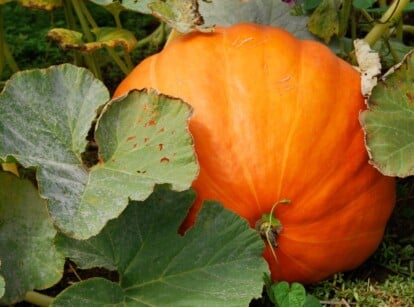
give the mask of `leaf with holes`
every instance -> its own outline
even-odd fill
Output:
[[[16,74],[6,85],[0,97],[0,159],[7,161],[16,160],[25,167],[36,167],[40,193],[47,200],[50,213],[57,226],[66,233],[78,238],[87,238],[98,233],[109,219],[116,218],[126,207],[129,199],[142,200],[148,197],[157,183],[171,183],[177,190],[184,190],[190,186],[198,171],[191,136],[187,128],[188,117],[191,113],[190,106],[178,100],[158,95],[154,92],[134,92],[130,95],[112,102],[104,111],[98,122],[95,137],[100,147],[100,163],[89,171],[82,161],[82,155],[87,144],[86,138],[96,115],[96,110],[109,99],[108,91],[101,82],[94,78],[91,73],[84,69],[66,64],[48,69],[28,71]]]
[[[396,176],[403,177],[414,175],[414,134],[413,130],[414,124],[414,52],[412,52],[405,57],[402,63],[396,67],[382,79],[374,89],[368,103],[369,109],[361,113],[360,118],[366,134],[366,144],[370,157],[370,162],[383,173],[390,176]]]
[[[247,306],[253,297],[260,297],[263,285],[262,276],[269,269],[261,255],[265,246],[256,232],[250,228],[245,220],[214,202],[205,203],[194,227],[181,236],[177,231],[195,198],[195,194],[192,190],[181,192],[171,191],[167,185],[161,185],[145,202],[131,202],[119,218],[108,223],[100,234],[85,241],[78,241],[62,235],[58,236],[56,242],[58,249],[73,260],[80,268],[103,267],[112,270],[117,270],[119,274],[119,282],[113,282],[100,278],[78,283],[64,292],[55,299],[54,306],[81,306],[88,299],[88,305],[99,305],[112,304],[142,306],[202,306],[208,302],[209,306]]]

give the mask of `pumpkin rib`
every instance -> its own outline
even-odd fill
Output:
[[[281,251],[278,253],[278,257],[285,256],[292,265],[288,268],[290,269],[285,269],[280,265],[279,260],[269,258],[274,256],[272,254],[269,250],[270,247],[267,246],[264,254],[265,258],[269,262],[275,261],[277,263],[276,267],[271,265],[271,274],[279,276],[279,280],[289,281],[295,281],[297,278],[292,280],[290,271],[293,266],[295,271],[296,271],[300,268],[301,273],[296,273],[295,276],[312,276],[318,279],[322,276],[326,276],[330,274],[329,272],[325,272],[315,269],[310,266],[305,264],[297,259]],[[275,271],[277,268],[279,271],[277,274]]]
[[[262,210],[258,196],[258,192],[254,183],[252,180],[253,176],[246,164],[236,150],[236,148],[229,146],[228,150],[232,151],[231,157],[237,158],[237,161],[230,161],[233,163],[240,165],[242,169],[241,170],[243,173],[243,178],[246,178],[246,182],[249,187],[248,189],[251,194],[253,199],[255,200],[253,204],[257,207],[259,211]],[[222,116],[227,120],[232,119],[235,121],[239,118],[233,115],[238,113],[236,106],[233,102],[231,97],[234,97],[235,93],[233,92],[230,93],[229,90],[235,91],[234,87],[225,87],[225,100],[230,108],[225,109],[226,113]],[[223,63],[224,71],[223,75],[227,78],[224,82],[230,84],[234,82],[233,78],[235,74],[229,64],[232,63],[231,56],[228,51],[225,49],[219,51],[223,56],[224,60]],[[227,42],[228,37],[226,35],[222,35],[222,46],[226,46],[229,42]],[[229,127],[225,130],[231,129],[238,124],[233,122],[229,123]],[[244,40],[238,44],[236,48],[241,48],[243,44],[248,41]],[[241,91],[245,91],[245,89],[237,86],[237,89]],[[244,133],[241,131],[241,135]]]

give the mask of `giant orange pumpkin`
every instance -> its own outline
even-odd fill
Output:
[[[217,27],[214,33],[193,33],[175,40],[161,52],[143,61],[118,87],[115,97],[132,89],[153,88],[168,95],[179,97],[193,106],[194,114],[189,123],[200,165],[200,173],[193,185],[199,196],[187,220],[186,227],[192,224],[203,200],[218,200],[226,207],[248,220],[253,228],[264,213],[270,213],[274,204],[283,199],[289,199],[292,204],[278,204],[273,212],[284,228],[277,234],[275,248],[267,245],[264,255],[269,264],[273,279],[309,283],[323,279],[337,272],[351,269],[362,263],[378,247],[395,201],[394,179],[382,175],[369,164],[364,142],[364,135],[358,120],[358,114],[365,107],[360,91],[360,77],[356,70],[333,54],[328,48],[316,42],[299,40],[281,29],[250,24],[240,24],[227,28]]]

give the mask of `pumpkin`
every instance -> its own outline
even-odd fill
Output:
[[[326,278],[337,272],[355,268],[374,252],[383,237],[384,229],[395,202],[395,184],[392,178],[383,176],[369,164],[364,142],[364,134],[358,120],[359,112],[366,107],[360,92],[360,76],[356,70],[320,43],[299,40],[284,30],[273,27],[244,23],[228,27],[217,27],[213,33],[191,33],[178,38],[158,53],[142,61],[117,88],[114,96],[119,96],[133,89],[153,88],[162,93],[180,98],[193,106],[194,114],[189,123],[200,167],[200,174],[193,184],[198,196],[183,227],[191,226],[203,200],[218,200],[227,208],[242,216],[254,227],[264,214],[271,214],[280,221],[281,227],[270,227],[266,233],[266,248],[263,255],[269,264],[273,280],[297,281],[308,284]]]

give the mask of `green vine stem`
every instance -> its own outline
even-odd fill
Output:
[[[140,39],[137,44],[136,48],[142,48],[150,44],[150,43],[159,44],[163,41],[165,40],[166,32],[166,27],[165,23],[161,23],[153,32],[144,38]]]
[[[71,2],[74,10],[79,21],[82,29],[82,31],[86,38],[87,42],[93,42],[94,38],[92,33],[89,27],[88,20],[84,13],[84,9],[82,5],[82,1],[78,0],[72,0]],[[89,54],[84,54],[84,56],[87,66],[98,79],[102,80],[102,75],[98,64],[96,60],[96,58]]]
[[[350,0],[343,0],[342,3],[342,7],[339,13],[339,30],[338,37],[342,38],[345,34],[347,30],[348,24],[349,19],[352,8],[352,1]]]
[[[73,12],[72,6],[68,0],[63,0],[63,4],[64,12],[66,23],[69,29],[73,30],[77,30],[75,19]],[[74,64],[78,66],[80,66],[82,62],[82,58],[81,54],[77,51],[73,50],[72,52],[74,56]]]
[[[98,26],[91,14],[87,7],[86,6],[84,1],[81,1],[79,2],[80,8],[85,17],[87,21],[92,27],[93,28],[98,28]]]
[[[392,4],[377,23],[365,37],[365,41],[372,47],[382,36],[387,31],[394,21],[395,19],[399,17],[404,9],[408,4],[410,0],[395,0]]]
[[[414,26],[410,25],[403,25],[402,28],[403,32],[404,32],[414,35]]]
[[[34,291],[30,291],[26,293],[24,299],[26,302],[31,303],[38,306],[48,306],[53,302],[54,298]]]
[[[72,0],[72,2],[71,2],[77,17],[80,23],[82,30],[82,31],[85,36],[87,41],[90,42],[94,41],[94,39],[89,27],[87,18],[85,16],[82,9],[81,2],[80,0]]]
[[[166,46],[176,39],[184,35],[185,34],[181,33],[175,29],[173,28],[172,28],[170,33],[165,44],[165,46]]]

